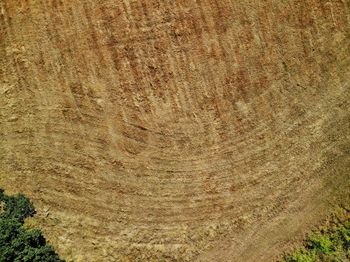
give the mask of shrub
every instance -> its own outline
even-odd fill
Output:
[[[2,195],[2,200],[5,204],[4,208],[4,212],[1,214],[0,218],[10,218],[18,220],[20,223],[24,223],[24,219],[32,216],[36,213],[35,209],[33,205],[24,195],[20,194],[19,194],[15,196],[10,196]]]
[[[45,238],[40,230],[32,229],[25,229],[23,225],[25,218],[33,216],[36,212],[33,205],[24,195],[20,194],[13,196],[9,196],[5,195],[3,190],[0,189],[0,200],[5,204],[4,209],[0,216],[0,262],[62,262],[62,261],[51,246],[47,244]]]
[[[297,251],[292,255],[285,258],[285,261],[288,262],[314,262],[316,259],[316,253],[313,251],[307,251],[304,249]]]
[[[330,254],[335,251],[333,247],[333,243],[329,236],[325,235],[317,234],[312,234],[307,242],[307,247],[310,249],[314,250],[319,253],[326,254],[326,255]]]
[[[350,217],[346,220],[341,222],[337,221],[334,222],[332,227],[330,227],[322,232],[315,233],[310,236],[305,242],[305,247],[301,249],[296,251],[292,254],[284,257],[284,261],[289,262],[304,262],[327,261],[350,261]]]

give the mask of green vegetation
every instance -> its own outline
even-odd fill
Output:
[[[294,252],[293,254],[285,256],[283,261],[288,262],[303,262],[326,261],[339,262],[346,261],[350,261],[350,219],[348,216],[345,220],[334,219],[329,225],[318,232],[311,235],[308,238],[305,242],[304,247]]]
[[[25,218],[33,216],[36,212],[33,205],[24,195],[20,194],[13,196],[7,196],[1,188],[0,191],[0,201],[2,205],[2,210],[0,214],[0,262],[60,262],[65,260],[60,259],[53,249],[52,246],[48,245],[40,230],[34,229],[27,229],[23,227]]]

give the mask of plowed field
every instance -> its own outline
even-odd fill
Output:
[[[326,216],[350,189],[350,4],[348,0],[267,1],[181,0],[171,1],[149,0],[82,0],[0,0],[0,186],[10,193],[23,192],[32,199],[39,211],[34,221],[42,228],[49,240],[63,257],[83,261],[271,261],[301,238],[305,232]]]

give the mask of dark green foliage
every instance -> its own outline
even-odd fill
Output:
[[[17,221],[12,219],[0,219],[0,254],[3,247],[7,246],[10,242],[11,244],[13,240],[17,238],[17,237],[20,233],[22,229],[21,228],[22,224]]]
[[[47,244],[45,239],[40,230],[32,229],[26,229],[23,227],[24,219],[32,216],[36,213],[33,204],[24,196],[20,194],[13,196],[8,196],[4,195],[3,190],[0,189],[0,199],[4,204],[4,209],[0,216],[0,262],[62,262],[51,246]]]
[[[4,194],[4,190],[2,189],[0,189],[0,201],[3,201],[5,196]]]
[[[284,261],[289,262],[304,262],[327,261],[339,262],[346,261],[350,261],[350,219],[341,222],[337,221],[327,228],[327,229],[312,235],[305,241],[305,247],[284,258]]]
[[[0,218],[10,218],[18,220],[21,223],[23,223],[25,218],[30,217],[34,215],[36,211],[33,205],[24,195],[20,194],[19,194],[15,196],[7,196],[2,193],[2,200],[5,204],[4,211],[1,215]]]
[[[58,256],[50,245],[47,245],[35,248],[31,247],[26,247],[18,256],[15,260],[15,261],[22,262],[47,262],[57,262],[64,261],[58,258]]]

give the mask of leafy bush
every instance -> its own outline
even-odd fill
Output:
[[[2,193],[2,195],[1,199],[4,203],[5,204],[4,211],[1,215],[0,218],[11,218],[17,220],[21,223],[24,223],[24,219],[28,217],[32,217],[36,212],[34,207],[32,203],[25,196],[21,194],[19,194],[15,196],[7,196]]]
[[[307,251],[304,249],[300,249],[302,250],[297,251],[293,254],[290,256],[285,258],[285,261],[288,262],[314,262],[316,259],[316,253],[313,251]]]
[[[47,244],[45,239],[40,230],[32,229],[25,229],[23,225],[25,218],[33,216],[36,212],[33,205],[24,195],[20,194],[13,196],[9,196],[5,195],[3,190],[0,189],[0,199],[4,204],[4,209],[0,216],[0,262],[62,262],[62,261],[51,246]]]
[[[331,254],[334,250],[335,252],[333,245],[334,244],[328,235],[314,234],[312,235],[311,235],[308,241],[307,246],[309,249],[314,250],[320,253],[325,254]]]
[[[341,222],[337,220],[332,223],[331,222],[332,226],[321,232],[315,233],[310,236],[305,242],[305,247],[301,249],[294,252],[293,254],[285,256],[284,261],[287,262],[304,262],[327,261],[350,261],[350,218],[347,218],[347,220]]]

